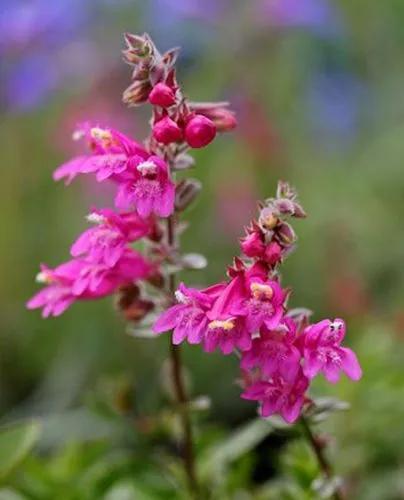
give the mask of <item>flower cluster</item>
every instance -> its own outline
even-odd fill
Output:
[[[243,398],[260,402],[261,416],[266,417],[278,413],[288,422],[294,422],[299,416],[307,398],[306,394],[311,380],[321,371],[329,382],[336,383],[342,372],[355,381],[361,377],[361,369],[353,351],[340,345],[345,335],[345,323],[342,319],[324,320],[314,324],[309,324],[310,314],[307,310],[288,310],[287,303],[290,291],[281,286],[278,266],[294,247],[296,236],[290,224],[285,220],[289,217],[305,217],[305,212],[298,202],[296,192],[287,183],[279,182],[276,198],[269,199],[261,206],[259,216],[247,229],[247,235],[241,241],[242,258],[235,258],[233,266],[229,268],[227,281],[202,290],[191,289],[181,284],[176,293],[177,303],[161,314],[154,326],[154,332],[159,333],[173,330],[173,343],[177,344],[186,340],[191,344],[202,344],[205,351],[211,352],[218,348],[225,355],[235,352],[239,354],[244,383]]]
[[[176,79],[174,65],[178,50],[171,50],[161,55],[148,35],[139,36],[127,34],[125,38],[127,46],[123,53],[126,60],[133,67],[132,84],[124,93],[124,101],[130,105],[148,102],[152,105],[153,113],[150,136],[141,144],[113,128],[87,123],[79,124],[73,135],[73,140],[85,140],[87,152],[61,165],[54,173],[54,180],[63,180],[68,184],[80,174],[94,174],[97,182],[111,182],[116,186],[115,209],[93,209],[87,219],[96,225],[82,233],[71,248],[72,259],[53,269],[43,266],[37,278],[45,287],[28,302],[28,308],[42,308],[44,317],[61,315],[76,300],[100,298],[118,291],[118,304],[126,319],[139,320],[154,307],[154,303],[140,293],[139,283],[145,281],[160,289],[164,284],[160,265],[171,256],[160,220],[171,216],[175,210],[184,209],[192,200],[197,190],[197,184],[183,181],[176,186],[173,177],[174,171],[192,166],[193,160],[186,152],[189,147],[197,148],[207,145],[220,132],[231,130],[236,124],[234,116],[225,103],[191,103],[184,96]],[[132,244],[141,239],[147,242],[145,256],[133,249]]]
[[[153,328],[156,333],[173,331],[172,342],[177,345],[187,340],[190,344],[201,344],[206,352],[219,350],[225,355],[238,353],[244,382],[243,398],[259,401],[263,417],[278,413],[288,422],[296,421],[302,409],[310,381],[321,371],[331,383],[338,381],[341,370],[354,380],[360,379],[361,370],[355,355],[350,349],[340,346],[345,334],[345,325],[342,319],[326,320],[310,325],[310,315],[304,310],[289,310],[287,304],[290,291],[281,285],[279,266],[294,248],[297,236],[287,219],[305,217],[305,212],[297,200],[297,193],[285,182],[279,183],[276,195],[261,205],[258,218],[252,222],[240,242],[242,257],[235,258],[225,281],[201,290],[180,285],[173,299],[173,279],[168,275],[166,263],[179,270],[186,260],[175,244],[181,230],[173,216],[186,208],[200,189],[200,182],[187,178],[175,183],[175,172],[192,166],[193,161],[187,152],[191,148],[204,147],[214,139],[217,133],[232,130],[237,122],[225,103],[194,103],[187,100],[178,84],[174,66],[178,51],[174,49],[161,55],[148,35],[128,35],[123,57],[133,67],[132,82],[123,95],[124,102],[132,106],[147,102],[153,106],[150,136],[141,144],[112,128],[85,123],[78,127],[72,138],[86,141],[88,152],[60,166],[54,173],[54,179],[69,183],[80,174],[94,174],[97,182],[112,182],[116,190],[113,209],[92,209],[87,219],[95,225],[82,233],[71,247],[71,259],[53,269],[43,266],[37,279],[47,285],[28,302],[28,308],[43,308],[43,317],[59,315],[77,300],[94,299],[117,293],[117,303],[126,320],[138,321],[168,298],[170,307],[160,315]],[[142,239],[144,253],[135,250],[132,245]],[[161,223],[166,217],[169,221],[166,226]]]

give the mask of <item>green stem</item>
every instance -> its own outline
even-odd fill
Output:
[[[181,355],[181,347],[173,344],[170,338],[170,349],[171,369],[173,384],[180,414],[183,436],[182,451],[183,455],[184,467],[186,473],[189,490],[193,498],[197,498],[198,486],[195,465],[192,426],[188,406],[188,398],[186,392],[183,375]],[[167,242],[171,249],[175,246],[175,220],[173,215],[167,221]],[[168,289],[171,296],[174,297],[175,289],[175,277],[173,273],[169,275]]]
[[[332,467],[325,454],[323,446],[319,442],[316,437],[313,433],[309,424],[305,417],[302,415],[300,418],[300,422],[306,439],[311,447],[317,459],[320,468],[326,478],[330,480],[334,478]],[[334,500],[343,500],[344,497],[338,486],[333,495]]]

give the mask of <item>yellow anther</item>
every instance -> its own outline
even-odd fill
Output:
[[[208,325],[209,329],[222,329],[226,331],[229,331],[233,329],[235,325],[233,320],[231,319],[230,319],[222,321],[220,320],[215,320],[211,321]]]
[[[112,145],[113,139],[111,132],[105,129],[102,129],[98,127],[94,127],[90,129],[90,134],[92,138],[100,142],[101,142],[104,147],[108,147]]]
[[[271,286],[255,282],[253,282],[250,286],[251,291],[254,298],[259,299],[263,297],[269,300],[273,297],[273,290]]]

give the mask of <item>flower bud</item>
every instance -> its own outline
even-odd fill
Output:
[[[265,260],[268,264],[273,266],[281,261],[282,257],[282,249],[280,245],[276,242],[270,242],[265,249]]]
[[[124,37],[128,48],[123,51],[123,55],[126,62],[130,64],[135,64],[139,63],[143,59],[149,57],[153,51],[153,47],[149,39],[146,35],[141,36],[135,35],[129,33],[125,33]]]
[[[141,298],[139,288],[135,285],[128,285],[126,286],[122,286],[119,290],[117,298],[117,306],[127,321],[137,322],[143,319],[154,307],[153,301]]]
[[[181,140],[183,136],[182,131],[175,121],[173,121],[170,117],[166,116],[157,122],[153,127],[153,137],[159,142],[166,145],[173,142],[177,142]]]
[[[135,81],[124,91],[123,96],[123,102],[130,105],[136,105],[142,103],[146,101],[150,92],[151,87],[149,81],[145,80],[146,81]]]
[[[185,129],[185,139],[189,146],[193,148],[201,148],[207,145],[215,138],[216,134],[216,128],[213,122],[208,118],[202,115],[198,114],[193,116],[188,122]]]
[[[154,105],[163,107],[163,108],[171,106],[175,103],[175,95],[174,90],[164,83],[160,82],[155,85],[151,91],[149,95],[149,102]]]
[[[285,245],[289,245],[293,244],[296,240],[297,238],[295,233],[293,229],[288,223],[284,222],[283,222],[278,226],[277,230],[277,234],[281,242],[285,244]]]
[[[199,111],[199,113],[205,116],[211,120],[214,124],[218,132],[225,132],[233,130],[237,125],[237,121],[234,113],[226,108],[221,108],[212,108],[207,110]]]
[[[261,210],[261,212],[259,216],[259,223],[260,227],[264,230],[272,230],[278,224],[279,220],[277,216],[274,212],[272,208],[268,207],[266,207]]]
[[[253,232],[244,237],[241,241],[241,247],[242,251],[246,256],[251,258],[258,257],[262,256],[265,250],[265,246],[262,240],[261,235],[257,232]]]

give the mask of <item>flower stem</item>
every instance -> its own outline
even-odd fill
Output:
[[[333,469],[324,452],[324,448],[313,433],[311,428],[306,418],[302,415],[300,418],[300,422],[303,429],[304,435],[312,449],[317,459],[320,468],[326,478],[330,480],[333,479]],[[334,500],[343,500],[344,497],[339,487],[337,487],[333,494]]]
[[[197,498],[198,487],[195,466],[192,427],[187,403],[188,399],[186,392],[183,375],[181,355],[181,346],[173,344],[170,339],[170,351],[172,379],[181,420],[182,429],[183,435],[182,452],[184,464],[184,468],[186,473],[189,490],[193,498]],[[175,244],[175,218],[172,216],[167,219],[167,241],[170,248],[173,248]],[[170,273],[168,287],[170,295],[174,297],[175,289],[175,275]]]

